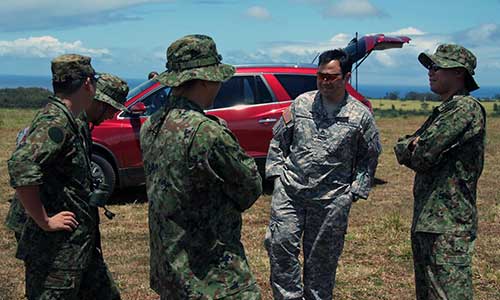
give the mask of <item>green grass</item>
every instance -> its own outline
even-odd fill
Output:
[[[422,105],[427,106],[427,111],[431,111],[434,107],[438,106],[442,102],[432,101],[406,100],[405,101],[399,100],[374,99],[370,99],[371,102],[374,109],[383,110],[391,110],[393,107],[395,110],[412,111],[420,111],[424,109]],[[495,103],[500,107],[500,99],[495,101],[482,101],[481,103],[485,108],[488,114],[493,113],[493,108]]]
[[[413,172],[398,165],[391,148],[399,136],[415,131],[426,117],[409,117],[404,118],[380,118],[377,122],[380,129],[384,151],[381,156],[377,177],[388,182],[375,186],[368,201],[358,201],[353,207],[344,251],[339,265],[335,295],[336,299],[359,299],[368,300],[391,299],[414,299],[413,271],[409,232],[412,212],[412,192]],[[147,206],[144,189],[138,188],[120,192],[114,195],[110,209],[118,215],[112,222],[102,217],[102,230],[104,257],[121,290],[123,299],[159,299],[149,288],[149,262]],[[485,168],[478,187],[479,232],[473,264],[475,299],[482,300],[500,299],[500,193],[498,189],[500,174],[500,118],[488,118],[488,143],[485,156]],[[265,194],[244,215],[243,240],[251,267],[262,290],[265,299],[272,299],[269,284],[269,263],[263,244],[266,227],[268,223],[271,197]],[[0,146],[0,220],[4,220],[8,205],[7,201],[13,192],[8,183],[6,162],[13,148],[17,130],[27,125],[34,111],[0,109],[2,142]],[[22,299],[24,288],[23,263],[14,258],[15,244],[12,234],[0,225],[0,299]]]

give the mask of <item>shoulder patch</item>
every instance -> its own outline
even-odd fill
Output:
[[[48,131],[48,135],[51,140],[55,143],[57,144],[61,144],[64,140],[64,131],[59,127],[51,127]]]
[[[288,106],[282,113],[283,121],[284,119],[285,124],[289,124],[293,119],[292,113],[291,110],[291,106]]]

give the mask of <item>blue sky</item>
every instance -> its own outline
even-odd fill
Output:
[[[500,0],[463,1],[459,0],[424,1],[382,0],[291,0],[272,1],[200,0],[76,0],[69,1],[43,0],[1,0],[0,5],[0,74],[31,75],[50,75],[50,59],[62,53],[79,53],[92,56],[93,64],[98,71],[113,73],[126,78],[145,78],[149,70],[164,71],[165,50],[172,41],[186,34],[203,33],[213,37],[226,63],[240,64],[255,63],[310,62],[318,51],[345,46],[357,30],[361,35],[380,33],[409,36],[413,40],[403,48],[374,53],[360,69],[360,83],[391,85],[427,85],[426,71],[418,64],[416,57],[422,51],[433,52],[439,43],[447,42],[464,44],[478,56],[477,81],[484,86],[500,86]]]

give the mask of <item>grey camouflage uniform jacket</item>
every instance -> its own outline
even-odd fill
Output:
[[[364,105],[346,94],[346,97],[333,114],[329,115],[323,107],[321,96],[318,91],[311,91],[298,96],[294,102],[285,112],[273,129],[274,137],[271,142],[266,164],[266,178],[280,176],[287,194],[296,196],[303,199],[320,200],[332,199],[340,195],[350,192],[356,197],[367,199],[369,193],[381,149],[378,132],[372,114]]]

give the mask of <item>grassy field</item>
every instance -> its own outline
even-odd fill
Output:
[[[368,201],[359,201],[352,209],[346,245],[339,266],[335,293],[336,299],[414,299],[413,274],[409,233],[412,210],[412,172],[398,165],[393,154],[392,147],[398,136],[414,131],[423,121],[424,117],[409,117],[405,118],[384,118],[377,121],[381,134],[384,149],[376,176],[386,182],[375,186]],[[119,192],[114,195],[110,209],[118,215],[112,222],[103,217],[102,232],[105,258],[121,290],[123,299],[155,299],[159,298],[149,289],[148,269],[149,265],[147,206],[144,189],[138,188]],[[479,184],[478,201],[480,227],[473,267],[475,299],[484,300],[500,299],[500,192],[499,187],[500,169],[497,164],[500,159],[500,118],[489,118],[485,169]],[[272,299],[268,282],[269,264],[263,245],[263,241],[269,214],[270,196],[264,194],[244,216],[243,238],[249,260],[264,295],[264,299]],[[13,194],[7,183],[6,161],[12,152],[16,131],[28,123],[33,111],[0,109],[0,133],[2,140],[0,147],[0,220],[4,219],[8,206],[7,200]],[[22,299],[24,285],[22,263],[14,258],[15,244],[12,234],[0,225],[0,299]]]
[[[417,111],[422,110],[422,105],[427,106],[427,110],[431,110],[442,102],[436,101],[424,101],[426,102],[415,100],[409,100],[403,101],[399,100],[377,99],[370,99],[371,102],[374,109],[388,110],[393,108],[397,110],[410,111]],[[492,113],[493,111],[494,105],[500,106],[500,99],[495,101],[482,101],[482,104],[485,108],[488,113]]]

